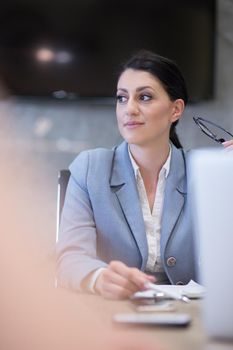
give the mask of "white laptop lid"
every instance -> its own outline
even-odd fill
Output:
[[[189,190],[192,206],[193,220],[195,228],[197,249],[200,252],[198,269],[201,283],[206,287],[207,291],[206,296],[203,301],[203,321],[208,335],[212,337],[233,338],[233,151],[210,149],[196,150],[191,152],[189,165],[188,169],[189,173]]]

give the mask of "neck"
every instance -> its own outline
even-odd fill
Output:
[[[164,143],[166,144],[160,144],[159,146],[153,147],[143,147],[133,144],[129,144],[130,151],[134,159],[138,165],[139,167],[141,172],[145,172],[153,174],[158,174],[162,167],[166,161],[169,154],[169,142]]]

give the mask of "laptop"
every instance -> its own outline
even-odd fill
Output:
[[[204,149],[191,151],[188,166],[189,184],[188,182],[189,198],[192,210],[192,217],[195,230],[196,255],[197,267],[199,275],[199,282],[206,287],[206,295],[202,302],[202,316],[203,324],[208,336],[215,338],[233,339],[233,150],[229,151],[224,149]]]

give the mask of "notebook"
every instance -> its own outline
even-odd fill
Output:
[[[208,336],[216,338],[233,339],[233,151],[229,151],[222,149],[205,149],[190,152],[190,160],[188,166],[188,175],[189,181],[188,185],[189,197],[192,209],[192,214],[195,232],[198,268],[200,283],[206,287],[206,294],[202,302],[202,315],[203,323]]]

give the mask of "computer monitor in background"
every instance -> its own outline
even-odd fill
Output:
[[[216,0],[178,0],[174,1],[166,0],[148,0],[145,4],[138,0],[127,0],[123,2],[107,0],[55,0],[45,1],[11,0],[1,2],[0,21],[0,77],[2,81],[13,94],[19,96],[52,96],[60,98],[114,97],[116,92],[116,80],[119,64],[125,61],[134,52],[142,48],[154,51],[161,55],[174,59],[180,67],[186,79],[189,91],[190,101],[194,102],[213,98],[214,85],[216,15]]]
[[[233,338],[233,233],[233,151],[205,149],[192,151],[188,168],[189,174],[189,190],[195,231],[197,254],[197,259],[200,281],[207,289],[206,296],[203,300],[202,310],[203,322],[209,336],[223,338]]]

